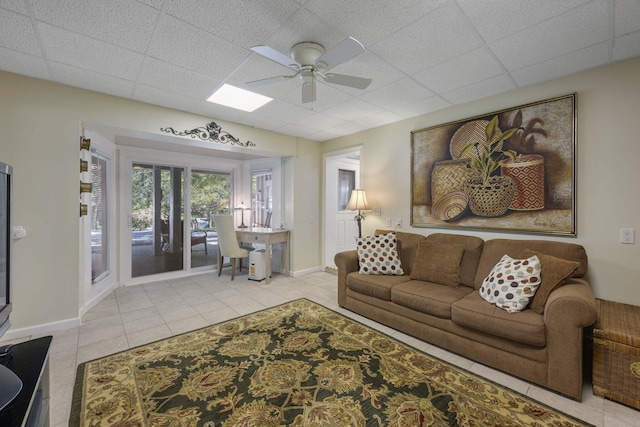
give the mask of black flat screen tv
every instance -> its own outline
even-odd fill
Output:
[[[11,233],[11,211],[12,167],[0,161],[0,338],[11,326],[9,318],[12,310],[11,297],[11,246],[12,242]],[[11,370],[11,346],[0,346],[0,410],[10,403],[16,396],[22,388],[22,382]]]

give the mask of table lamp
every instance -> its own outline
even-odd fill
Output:
[[[372,210],[367,200],[364,189],[354,189],[352,191],[350,199],[346,208],[348,210],[357,210],[358,214],[354,217],[358,225],[358,237],[361,238],[362,237],[361,230],[361,221],[365,218],[365,214],[361,211],[368,210]]]
[[[250,209],[243,203],[245,202],[241,202],[241,204],[233,210],[239,210],[242,212],[241,221],[241,225],[238,226],[238,228],[247,228],[247,225],[244,224],[244,211]]]

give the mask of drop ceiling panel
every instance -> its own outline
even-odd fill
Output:
[[[438,95],[412,103],[393,108],[393,112],[404,118],[409,118],[437,111],[451,106],[451,104]]]
[[[151,43],[148,53],[152,57],[205,74],[218,79],[223,79],[229,74],[244,60],[248,57],[251,52],[211,34],[172,17],[164,16],[158,25],[154,38]]]
[[[180,93],[195,98],[200,99],[208,97],[218,85],[220,81],[207,75],[195,72],[148,56],[144,61],[138,80],[139,83],[173,92]]]
[[[453,104],[461,104],[494,95],[505,91],[505,88],[515,88],[515,85],[511,79],[505,75],[501,75],[490,79],[442,94],[443,98]]]
[[[43,58],[0,47],[0,69],[13,73],[46,80],[51,78],[44,60]]]
[[[617,37],[623,36],[635,32],[640,31],[640,8],[637,0],[616,0],[615,5],[615,15],[614,36]]]
[[[408,104],[433,96],[433,93],[409,77],[396,81],[386,86],[366,94],[361,97],[361,99],[372,103],[384,108],[392,109],[397,106]]]
[[[517,33],[511,37],[491,44],[492,49],[498,58],[509,71],[515,70],[570,53],[607,40],[608,36],[608,30],[607,21],[602,19],[602,16],[607,16],[607,4],[603,1],[595,1]]]
[[[179,109],[185,111],[191,111],[196,106],[199,101],[197,99],[155,88],[138,83],[135,85],[132,96],[133,99],[151,104],[170,108],[175,105],[179,106]]]
[[[7,10],[0,10],[0,46],[17,51],[34,55],[42,55],[40,51],[30,18]]]
[[[260,44],[273,32],[282,26],[298,8],[297,4],[290,0],[239,0],[227,1],[193,0],[189,1],[179,0],[167,0],[166,13],[218,37],[236,44],[249,47],[253,45]]]
[[[46,24],[41,24],[39,27],[45,52],[48,59],[124,79],[135,80],[141,66],[144,56],[139,53],[65,30]]]
[[[458,4],[470,21],[477,29],[485,42],[492,42],[522,31],[527,28],[559,15],[591,0],[537,0],[533,2],[529,0],[456,0]]]
[[[0,0],[0,7],[9,10],[25,15],[28,15],[29,13],[24,3],[24,0]]]
[[[49,66],[52,78],[56,81],[66,85],[78,87],[93,91],[121,97],[130,97],[132,93],[134,85],[133,81],[107,75],[58,62],[50,61]]]
[[[489,51],[483,47],[467,53],[445,62],[436,65],[426,70],[417,73],[413,76],[416,80],[437,93],[441,93],[446,92],[491,78],[503,73],[504,70]]]
[[[614,40],[613,50],[612,57],[613,60],[620,60],[627,59],[635,57],[640,56],[640,31],[634,33],[619,37]]]
[[[149,44],[154,26],[157,21],[159,12],[152,8],[140,3],[127,0],[85,0],[81,1],[73,0],[30,0],[37,20],[59,27],[73,29],[73,31],[90,37],[138,52],[145,52]]]

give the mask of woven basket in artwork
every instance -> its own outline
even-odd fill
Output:
[[[434,206],[443,196],[452,192],[462,190],[464,182],[471,178],[476,177],[477,173],[468,167],[469,163],[469,159],[461,159],[457,160],[449,160],[436,162],[433,167],[431,179],[431,186],[432,206]]]
[[[515,159],[508,159],[502,162],[501,169],[501,175],[510,177],[514,180],[516,188],[514,197],[509,207],[512,210],[526,211],[543,209],[545,204],[544,181],[544,158],[540,155],[531,154],[519,156]]]
[[[464,190],[467,194],[469,198],[469,207],[474,214],[483,217],[497,217],[506,213],[515,193],[515,186],[514,182],[511,178],[503,176],[496,176],[490,178],[489,182],[486,186],[482,183],[482,179],[478,178],[467,180],[464,185]]]

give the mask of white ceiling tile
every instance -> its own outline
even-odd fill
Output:
[[[435,96],[413,103],[393,108],[392,112],[404,118],[410,118],[440,110],[452,106],[449,102],[439,96]]]
[[[304,138],[314,141],[321,142],[337,138],[345,135],[337,133],[336,133],[329,131],[324,130],[326,131],[320,131],[310,135],[309,135]]]
[[[535,0],[535,3],[530,0],[457,0],[458,4],[469,20],[477,29],[486,42],[492,42],[523,30],[529,27],[561,14],[591,0]]]
[[[515,87],[514,83],[506,75],[501,75],[469,86],[446,93],[441,95],[444,99],[455,105],[473,101],[485,97],[493,96],[494,95],[505,92]]]
[[[638,0],[615,0],[614,13],[614,36],[617,37],[623,36],[640,30],[640,9]]]
[[[399,121],[403,119],[402,117],[394,113],[387,111],[379,113],[369,116],[363,118],[355,121],[355,123],[363,126],[367,128],[373,128],[381,126]]]
[[[28,11],[25,5],[24,0],[0,0],[0,8],[4,8],[24,15],[28,15]]]
[[[286,56],[290,56],[290,51],[292,46],[298,43],[307,41],[321,44],[327,51],[335,46],[349,35],[336,30],[320,19],[316,16],[305,9],[301,9],[283,26],[277,29],[270,37],[259,44],[265,44],[275,49]]]
[[[166,0],[136,0],[138,1],[154,8],[158,10],[161,10],[165,1]]]
[[[37,40],[30,18],[7,10],[0,9],[0,46],[33,55],[42,55],[38,45]]]
[[[369,116],[383,112],[385,109],[360,99],[354,98],[336,106],[330,108],[323,111],[323,113],[337,117],[347,121],[354,121]]]
[[[308,128],[316,130],[330,129],[336,127],[343,125],[347,122],[345,120],[332,116],[321,113],[317,113],[312,115],[296,121],[294,124]]]
[[[640,31],[634,33],[619,37],[614,39],[614,42],[612,58],[614,61],[640,56]]]
[[[308,2],[307,8],[327,22],[349,35],[357,39],[366,46],[386,37],[414,21],[424,14],[445,3],[447,0],[411,0],[399,1],[377,0],[328,0]]]
[[[48,71],[47,67],[43,58],[0,47],[0,69],[13,73],[19,74],[41,79],[50,79],[51,77]]]
[[[153,58],[147,57],[144,62],[139,76],[137,81],[146,85],[182,94],[196,98],[206,98],[211,95],[216,88],[220,83],[220,80],[171,64]]]
[[[301,80],[297,78],[282,81],[266,85],[254,87],[248,87],[245,83],[266,78],[280,76],[290,76],[294,74],[294,71],[267,59],[260,55],[252,53],[247,60],[243,61],[239,67],[234,70],[233,74],[229,75],[225,82],[235,86],[274,98],[279,97],[289,92],[297,87],[301,84]]]
[[[146,52],[158,17],[158,11],[136,1],[122,0],[30,0],[36,17],[40,21],[60,27],[70,28],[75,32],[132,50],[139,52]]]
[[[474,31],[463,18],[460,12],[453,3],[449,3],[430,13],[371,47],[372,51],[391,63],[407,74],[412,74],[452,58],[479,47],[480,39]]]
[[[446,92],[499,75],[504,71],[490,53],[484,48],[480,48],[428,69],[414,74],[413,78],[435,92],[439,93]]]
[[[422,99],[430,97],[434,94],[411,78],[404,78],[404,79],[396,81],[386,86],[361,96],[360,99],[367,101],[382,107],[391,109],[395,107],[416,102]]]
[[[293,124],[288,124],[278,129],[279,131],[295,136],[306,138],[318,132],[318,130],[305,127]]]
[[[274,100],[256,110],[252,113],[267,118],[273,118],[290,122],[294,122],[315,113],[313,111],[304,107],[279,100]]]
[[[205,116],[219,119],[232,122],[238,122],[247,116],[247,112],[217,104],[209,102],[205,100],[202,100],[191,110],[195,113]]]
[[[191,111],[197,105],[198,100],[193,98],[155,88],[141,84],[136,84],[133,91],[131,98],[143,102],[155,105],[171,108],[177,108],[184,111]]]
[[[366,130],[366,127],[360,124],[353,122],[345,122],[344,124],[334,127],[326,128],[327,131],[342,136],[347,135]]]
[[[368,50],[355,58],[332,69],[331,72],[356,76],[359,77],[373,79],[366,91],[372,91],[402,78],[406,75],[400,71],[391,64],[385,61],[370,51]],[[342,90],[355,96],[361,96],[363,91],[353,88],[343,87]]]
[[[234,45],[226,41],[172,17],[163,17],[158,25],[155,36],[149,48],[149,55],[158,59],[184,67],[210,76],[219,79],[223,79],[230,73],[244,60],[248,57],[251,52]]]
[[[287,20],[300,6],[291,0],[239,0],[229,1],[193,0],[185,2],[184,0],[169,0],[166,9],[166,13],[219,37],[241,46],[248,48],[254,45],[262,43],[268,35],[283,25]]]
[[[104,93],[120,97],[129,98],[132,93],[134,85],[133,81],[111,76],[53,61],[50,64],[52,79],[60,83],[97,92]]]
[[[142,63],[143,55],[129,50],[45,24],[41,24],[39,28],[41,33],[45,51],[45,56],[51,60],[77,66],[86,69],[129,80],[135,80]]]
[[[608,34],[608,28],[607,21],[601,18],[607,14],[606,2],[601,1],[595,1],[520,32],[510,37],[491,44],[491,48],[499,59],[509,71],[515,70],[590,46],[607,40]]]
[[[271,130],[275,130],[287,124],[285,121],[272,118],[268,118],[254,115],[247,115],[238,121],[239,123],[258,128],[263,129]]]
[[[553,79],[579,71],[599,66],[607,62],[609,48],[608,43],[605,42],[556,58],[511,72],[513,78],[518,86],[523,86]]]

